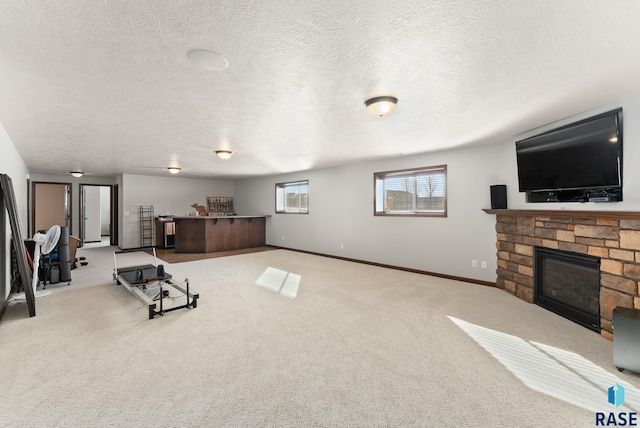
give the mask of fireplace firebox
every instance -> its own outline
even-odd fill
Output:
[[[534,298],[536,304],[599,333],[601,329],[600,322],[600,258],[588,255],[539,247],[535,247],[535,293]]]

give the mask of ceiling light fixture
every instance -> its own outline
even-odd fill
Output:
[[[228,160],[233,154],[233,152],[232,151],[224,150],[217,150],[215,152],[218,157],[224,160]]]
[[[69,173],[74,177],[79,178],[83,176],[84,174],[83,172],[79,171],[73,171]]]
[[[365,105],[371,112],[377,116],[383,116],[393,111],[395,107],[398,102],[397,98],[389,96],[379,96],[365,101]]]
[[[172,174],[178,174],[181,170],[181,168],[177,167],[168,167],[167,170]]]
[[[195,49],[188,52],[187,56],[191,62],[204,69],[218,71],[223,70],[227,68],[229,63],[228,63],[227,59],[222,56],[221,55],[211,51],[202,49]]]

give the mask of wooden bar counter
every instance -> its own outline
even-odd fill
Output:
[[[266,238],[266,216],[218,216],[214,217],[198,216],[191,217],[175,217],[175,253],[207,253],[265,246]]]

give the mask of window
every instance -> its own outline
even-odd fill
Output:
[[[309,184],[308,180],[303,181],[280,183],[276,184],[276,213],[285,213],[308,214],[309,208],[308,201],[309,203]]]
[[[397,171],[391,171],[374,173],[375,192],[374,205],[374,215],[419,216],[435,216],[446,217],[447,213],[446,206],[446,165],[435,166]]]

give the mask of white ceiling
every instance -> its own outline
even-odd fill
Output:
[[[492,0],[333,0],[311,1],[289,0],[162,1],[154,0],[1,0],[0,5],[0,120],[31,172],[55,174],[78,170],[101,177],[124,173],[166,175],[167,166],[180,166],[184,177],[232,179],[318,168],[370,159],[425,152],[458,146],[506,141],[539,126],[640,93],[640,3],[636,0]],[[202,70],[187,59],[187,51],[206,48],[224,56],[230,63],[224,71]],[[375,117],[364,108],[366,98],[390,94],[399,98],[397,109],[388,117]],[[215,157],[214,149],[232,149],[236,154],[226,162]]]

